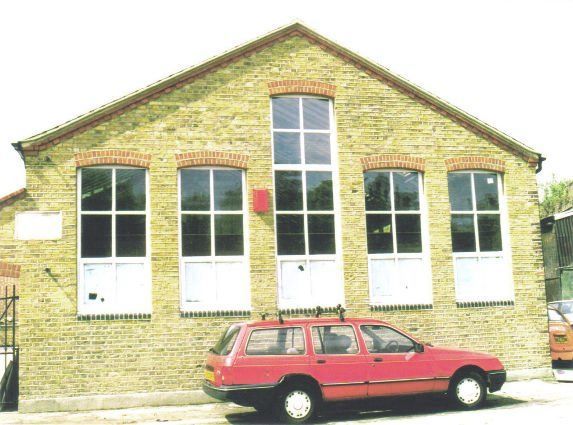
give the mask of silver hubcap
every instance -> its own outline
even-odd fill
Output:
[[[469,405],[474,403],[478,401],[481,395],[481,388],[479,384],[475,379],[471,378],[463,378],[458,384],[456,388],[456,394],[459,400],[465,404]]]
[[[305,417],[310,411],[312,403],[310,398],[306,392],[300,390],[296,390],[291,392],[286,396],[285,401],[285,410],[288,415],[293,418],[298,419]]]

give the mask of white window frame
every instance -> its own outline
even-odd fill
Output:
[[[104,165],[78,168],[77,177],[77,232],[78,292],[78,314],[152,314],[152,291],[151,284],[152,280],[150,260],[151,256],[150,200],[149,191],[149,170],[138,167],[116,165],[110,166]],[[99,304],[87,305],[83,303],[86,292],[84,277],[84,268],[85,264],[110,264],[116,277],[117,264],[143,264],[147,296],[141,306],[124,305],[121,301],[116,299],[116,303],[108,304],[103,303]],[[81,205],[82,197],[82,171],[88,168],[112,169],[112,189],[111,210],[101,211],[82,211]],[[116,257],[116,229],[115,216],[120,215],[141,215],[145,213],[146,237],[146,257]],[[145,169],[145,183],[146,205],[145,211],[116,211],[116,173],[117,169]],[[111,216],[111,257],[87,258],[82,258],[82,217],[84,215],[102,215]]]
[[[472,209],[463,211],[455,210],[451,210],[450,215],[450,226],[452,215],[468,215],[473,217],[476,251],[472,252],[455,252],[452,250],[456,296],[456,302],[514,301],[514,288],[512,274],[512,265],[510,244],[508,216],[506,199],[504,193],[503,174],[494,171],[482,170],[461,170],[449,172],[448,175],[453,174],[471,174]],[[457,278],[457,259],[466,258],[477,258],[478,264],[485,258],[497,258],[502,257],[503,271],[504,275],[497,281],[495,286],[499,292],[489,293],[474,293],[473,296],[465,297],[460,289]],[[499,210],[477,210],[474,176],[477,174],[495,174],[497,177],[498,198]],[[478,221],[477,219],[479,215],[499,215],[500,219],[500,226],[502,249],[501,251],[481,251],[479,243]],[[490,288],[494,287],[493,285],[485,286],[480,287]]]
[[[338,285],[337,292],[332,302],[326,303],[333,306],[345,303],[342,254],[341,209],[339,194],[339,181],[337,135],[335,121],[333,100],[325,97],[309,95],[277,95],[270,98],[270,116],[271,146],[273,170],[272,174],[273,184],[273,205],[275,224],[275,255],[277,267],[277,297],[279,309],[302,308],[311,308],[317,305],[325,305],[324,300],[320,294],[314,294],[310,297],[294,300],[286,300],[281,297],[282,283],[281,270],[283,262],[304,262],[308,277],[307,282],[312,287],[310,280],[310,262],[323,260],[334,261],[336,280],[332,285]],[[295,255],[278,255],[278,237],[276,219],[278,214],[289,215],[304,215],[305,254]],[[276,188],[275,171],[301,171],[302,177],[303,209],[296,211],[277,211],[276,204]],[[307,171],[324,171],[331,172],[332,178],[333,200],[333,211],[324,211],[307,210],[306,175]],[[330,214],[334,216],[335,254],[309,254],[308,215]],[[274,132],[295,133],[301,134],[300,144],[301,164],[275,164],[274,149]],[[272,98],[299,98],[299,129],[286,129],[274,128],[273,123]],[[302,100],[307,98],[328,100],[330,130],[320,130],[304,129]],[[330,135],[330,149],[331,159],[330,164],[305,164],[304,137],[305,133],[321,133]]]
[[[248,220],[249,216],[246,186],[246,170],[220,166],[197,166],[178,169],[178,210],[179,236],[178,240],[179,258],[180,293],[180,312],[192,312],[230,310],[251,311],[251,301],[249,263],[249,233]],[[215,210],[214,193],[214,178],[212,173],[217,170],[228,170],[241,171],[242,181],[242,208],[241,212],[243,219],[243,256],[215,256],[215,216],[224,214],[239,215],[239,211]],[[210,263],[213,268],[218,263],[235,263],[242,262],[242,269],[245,294],[244,302],[225,303],[217,301],[213,302],[185,302],[185,286],[186,282],[185,265],[189,263]],[[184,214],[193,215],[210,215],[211,256],[183,256],[182,237],[182,218]],[[210,209],[203,211],[190,211],[181,209],[182,192],[181,173],[185,169],[209,170]]]
[[[432,275],[429,244],[428,209],[425,195],[423,173],[416,170],[400,169],[394,168],[373,169],[365,171],[363,177],[368,172],[385,172],[389,173],[390,201],[390,210],[365,210],[365,218],[369,215],[391,215],[391,219],[393,250],[393,253],[380,253],[372,254],[368,253],[368,246],[366,243],[366,249],[368,260],[368,264],[370,299],[370,304],[374,306],[383,305],[402,305],[433,304],[432,283]],[[393,260],[397,271],[399,259],[418,259],[422,260],[422,267],[425,273],[425,278],[422,284],[425,289],[425,293],[420,293],[416,299],[405,299],[401,298],[400,294],[392,294],[376,296],[374,292],[374,271],[372,265],[373,260]],[[407,214],[420,215],[421,235],[421,240],[422,252],[418,253],[398,253],[396,229],[396,214],[402,215]],[[395,198],[393,181],[394,173],[402,173],[404,172],[415,172],[418,176],[418,184],[419,206],[419,210],[395,210]],[[366,241],[368,244],[368,232],[366,226],[365,233]]]

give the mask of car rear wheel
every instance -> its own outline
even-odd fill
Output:
[[[277,415],[281,422],[293,424],[297,424],[307,422],[314,415],[317,399],[312,389],[305,385],[289,385],[282,390],[279,394],[276,405]]]
[[[462,373],[454,379],[451,384],[448,393],[449,397],[453,401],[455,405],[464,409],[474,409],[480,407],[484,402],[486,398],[487,390],[485,383],[481,375],[475,372]]]

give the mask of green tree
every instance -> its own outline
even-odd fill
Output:
[[[552,181],[542,186],[543,196],[540,206],[541,217],[546,217],[573,207],[573,180],[564,180],[558,181],[553,177]]]

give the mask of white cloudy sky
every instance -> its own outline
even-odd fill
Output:
[[[573,136],[571,131],[573,88],[573,0],[387,1],[328,1],[290,0],[283,2],[259,1],[108,1],[40,1],[2,1],[0,8],[0,197],[25,185],[24,167],[10,144],[56,125],[164,77],[298,19],[335,41],[381,64],[543,153],[547,158],[539,181],[548,181],[554,173],[559,178],[573,178],[572,153]]]

